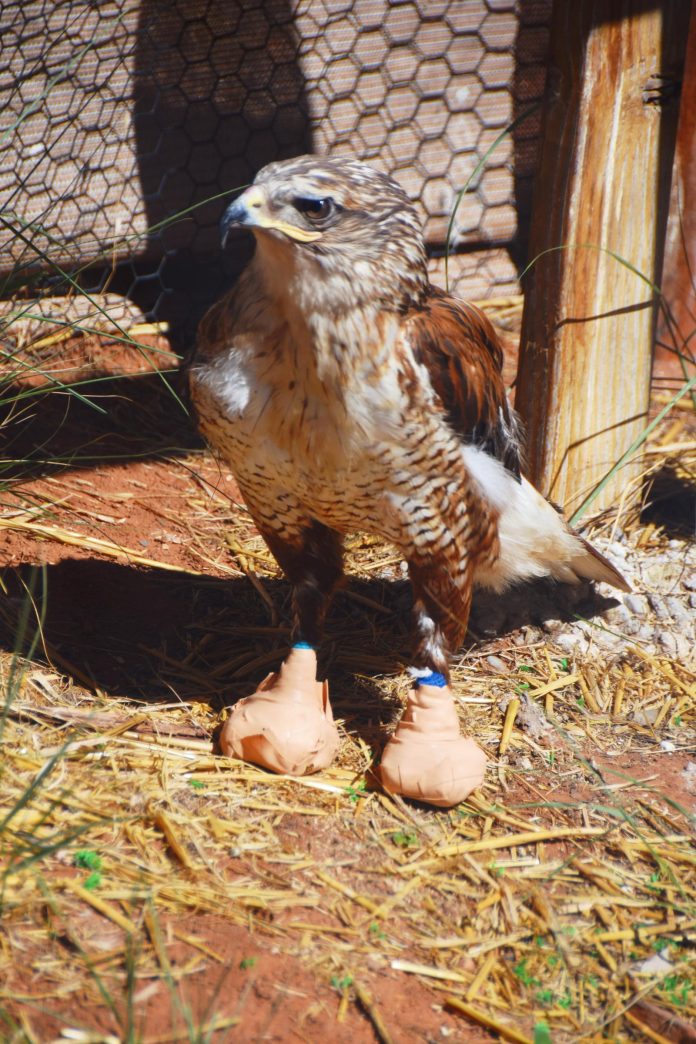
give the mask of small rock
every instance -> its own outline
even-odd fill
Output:
[[[693,654],[693,647],[691,642],[683,635],[679,633],[668,631],[663,631],[658,634],[657,638],[659,646],[665,651],[670,658],[683,661],[690,659]]]
[[[652,593],[648,595],[648,600],[650,605],[658,619],[662,621],[670,619],[670,613],[664,599],[655,594]]]
[[[632,619],[631,613],[625,605],[620,604],[603,613],[602,621],[605,625],[614,626],[623,626],[628,620]]]
[[[655,638],[655,630],[652,625],[648,623],[644,623],[636,633],[635,637],[640,641],[652,647],[654,646]]]
[[[669,565],[663,562],[660,557],[643,562],[641,570],[644,580],[645,586],[653,590],[665,589],[670,580],[669,574],[670,572]],[[652,599],[649,597],[652,605]]]
[[[637,974],[652,975],[665,975],[674,968],[674,964],[668,960],[666,954],[669,951],[662,951],[651,956],[638,964],[633,965],[633,969]]]
[[[683,581],[684,586],[691,591],[696,591],[696,573],[685,577]]]
[[[508,670],[507,666],[501,658],[492,654],[486,658],[489,665],[495,670],[501,673],[506,673]]]
[[[692,608],[696,609],[696,592],[689,595],[689,600],[688,598],[689,606]]]
[[[556,636],[554,640],[556,645],[564,652],[574,652],[578,645],[582,641],[582,637],[571,631]]]
[[[676,746],[674,742],[670,740],[662,740],[660,743],[660,747],[663,751],[668,752],[673,752],[676,750]]]
[[[638,709],[633,713],[632,718],[638,725],[653,725],[658,715],[660,708],[654,705],[645,709]]]
[[[665,597],[665,603],[674,620],[682,624],[686,624],[690,622],[690,613],[688,615],[681,599],[672,595]]]
[[[648,602],[646,597],[632,593],[625,595],[623,600],[626,608],[632,613],[637,616],[645,616],[648,611]]]
[[[520,696],[520,705],[517,716],[517,722],[537,743],[544,738],[552,728],[541,707],[522,692]]]

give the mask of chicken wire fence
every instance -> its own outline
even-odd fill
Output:
[[[532,111],[495,149],[458,208],[451,235],[450,285],[461,296],[499,295],[516,290],[516,261],[523,257],[539,134],[538,101],[544,92],[551,0],[405,0],[126,0],[5,0],[2,9],[3,68],[0,72],[0,197],[4,200],[0,247],[0,295],[5,298],[74,293],[77,285],[96,295],[121,295],[139,311],[188,340],[201,311],[234,277],[249,253],[245,244],[222,256],[217,225],[232,190],[246,185],[264,163],[308,151],[356,157],[396,176],[421,211],[435,279],[441,282],[448,223],[455,197],[503,129],[523,113]]]

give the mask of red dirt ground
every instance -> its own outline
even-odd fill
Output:
[[[161,919],[172,976],[184,971],[178,990],[181,1006],[189,1004],[195,1025],[205,1026],[213,1016],[227,1027],[214,1034],[213,1040],[315,1043],[331,1039],[338,1044],[370,1044],[377,1039],[374,1027],[361,1006],[351,1003],[341,1012],[342,990],[325,985],[319,975],[309,967],[306,955],[295,956],[281,951],[270,928],[243,929],[231,926],[224,918],[203,914],[176,919]],[[479,1044],[492,1039],[486,1032],[464,1025],[461,1019],[443,1009],[442,999],[413,978],[386,969],[379,971],[361,970],[361,982],[373,996],[383,1020],[396,1043],[413,1044],[446,1040]],[[75,992],[64,1003],[51,997],[51,1014],[41,1012],[41,997],[29,1007],[31,1025],[38,1041],[49,1041],[59,1036],[64,1026],[88,1024],[93,1032],[113,1033],[113,1021],[106,1006],[100,1009],[88,995]],[[171,1032],[179,1030],[175,1039],[187,1040],[181,1016],[172,1026],[172,995],[163,976],[138,979],[133,997],[136,1014],[135,1029],[145,1041],[172,1040]],[[83,943],[99,949],[123,948],[123,933],[114,927],[110,935],[104,935],[104,919],[86,908],[76,929]],[[24,996],[31,993],[21,968],[3,984],[6,991]],[[30,966],[36,954],[26,951],[26,964]],[[193,943],[178,940],[186,935]]]

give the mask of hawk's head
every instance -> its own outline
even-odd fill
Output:
[[[306,284],[331,282],[334,301],[341,299],[346,306],[366,300],[378,300],[382,306],[405,307],[420,300],[428,284],[425,252],[419,219],[405,192],[394,180],[357,161],[309,155],[269,164],[259,172],[252,186],[227,208],[220,224],[224,246],[231,228],[242,227],[255,232],[258,261]]]

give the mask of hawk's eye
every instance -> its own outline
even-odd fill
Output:
[[[322,221],[330,217],[336,211],[336,205],[334,201],[331,197],[319,198],[305,198],[299,197],[293,201],[296,209],[311,220]]]

